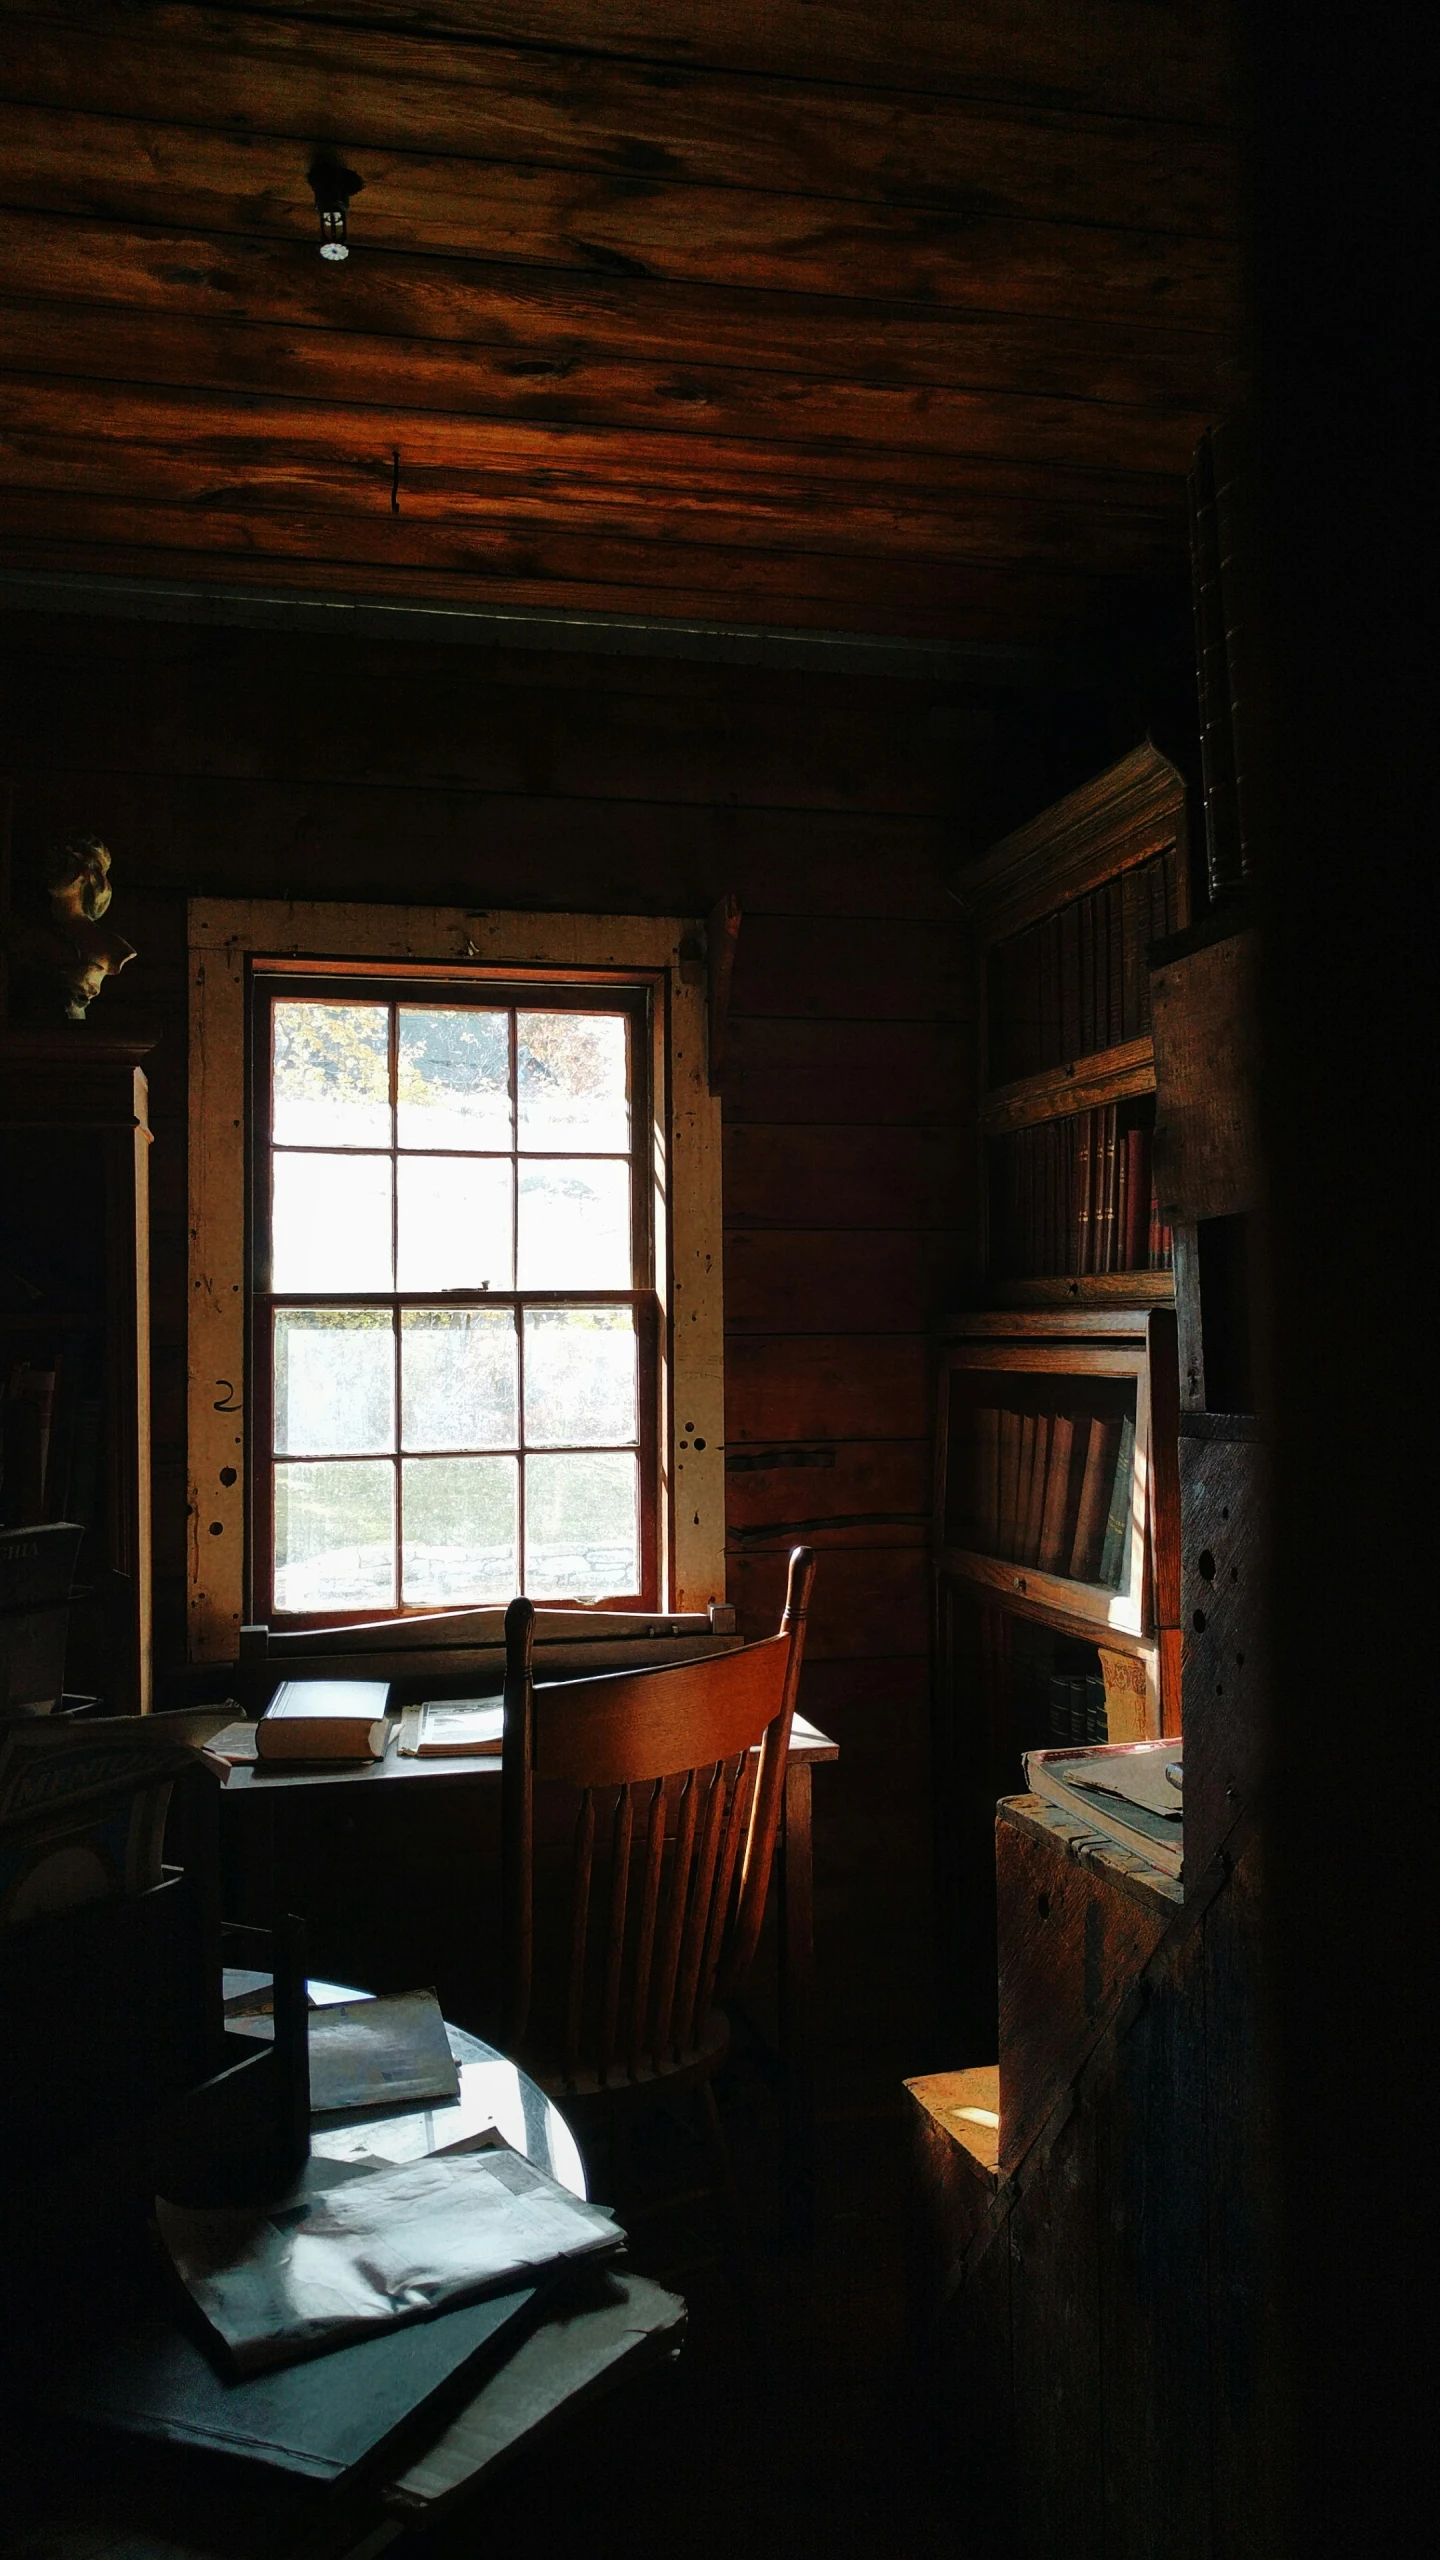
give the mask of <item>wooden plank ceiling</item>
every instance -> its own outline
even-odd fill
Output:
[[[1225,0],[602,0],[225,0],[2,0],[0,26],[0,564],[23,567],[1000,643],[1084,637],[1184,561],[1184,473],[1199,430],[1238,394],[1237,232]],[[307,171],[323,145],[359,174],[347,264],[324,263]]]

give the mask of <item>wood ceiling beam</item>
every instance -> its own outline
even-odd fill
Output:
[[[766,290],[931,303],[937,307],[1133,320],[1159,312],[1170,325],[1223,330],[1235,323],[1238,287],[1235,251],[1228,242],[973,213],[952,214],[451,159],[392,151],[367,161],[366,191],[351,216],[356,254],[369,247],[503,259],[581,273],[588,269]],[[222,234],[282,236],[313,245],[317,223],[302,150],[267,135],[218,134],[112,116],[11,104],[6,113],[5,195],[13,206],[124,222],[177,224]]]
[[[662,395],[681,405],[726,371],[765,372],[788,381],[873,389],[887,397],[943,390],[1041,397],[1213,415],[1234,393],[1233,347],[1227,334],[1176,329],[1149,313],[1124,321],[933,311],[917,306],[606,277],[597,272],[565,277],[487,261],[362,249],[340,270],[289,239],[229,238],[166,224],[149,227],[0,207],[0,275],[12,293],[223,320],[256,317],[289,328],[495,350],[495,368],[517,384],[567,380],[589,366],[635,363],[656,367]]]
[[[327,139],[351,155],[404,149],[447,157],[838,201],[867,201],[967,217],[984,214],[1220,237],[1237,229],[1233,153],[1228,134],[1184,123],[995,106],[713,73],[655,72],[611,60],[417,41],[369,28],[219,16],[212,8],[147,8],[139,24],[92,0],[52,0],[0,18],[0,95],[17,102],[293,140],[307,162],[316,142]]]
[[[1226,122],[1234,108],[1234,14],[1216,0],[1109,0],[1102,11],[1090,0],[971,0],[949,8],[923,0],[708,0],[704,8],[674,0],[303,0],[223,0],[216,13],[229,20],[318,21],[464,43],[511,44],[683,68],[710,67],[809,80],[820,62],[832,80],[1081,108],[1099,106],[1113,113],[1153,114],[1157,98],[1175,99],[1197,120]]]

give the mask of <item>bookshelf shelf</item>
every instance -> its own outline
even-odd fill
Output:
[[[980,1106],[981,1127],[992,1137],[1155,1092],[1154,1040],[1148,1035],[989,1090]]]
[[[1170,1270],[1138,1271],[1015,1279],[995,1284],[989,1293],[997,1311],[1015,1313],[1072,1307],[1097,1314],[1112,1307],[1174,1306],[1176,1294],[1174,1273]]]

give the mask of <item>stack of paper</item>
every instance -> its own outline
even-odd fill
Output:
[[[559,2266],[616,2251],[624,2237],[607,2212],[571,2196],[514,2152],[459,2153],[346,2177],[342,2183],[301,2192],[288,2202],[261,2210],[199,2210],[157,2201],[159,2230],[177,2272],[237,2370],[245,2372],[286,2363],[443,2310]]]

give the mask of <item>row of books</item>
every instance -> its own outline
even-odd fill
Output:
[[[1065,1578],[1119,1590],[1128,1588],[1135,1440],[1133,1416],[1079,1411],[1018,1411],[982,1405],[975,1419],[973,1533],[978,1552]]]
[[[997,1276],[1062,1276],[1170,1269],[1173,1253],[1171,1230],[1160,1218],[1153,1179],[1151,1130],[1121,1121],[1133,1106],[1110,1104],[1015,1132],[995,1142],[991,1266]]]
[[[996,946],[990,963],[991,1083],[1004,1084],[1147,1035],[1151,1027],[1147,947],[1177,929],[1179,914],[1179,857],[1173,848],[1060,908],[1056,913]]]
[[[1052,1673],[1049,1682],[1049,1722],[1051,1743],[1056,1745],[1105,1743],[1109,1740],[1105,1680],[1099,1672],[1087,1674]]]

